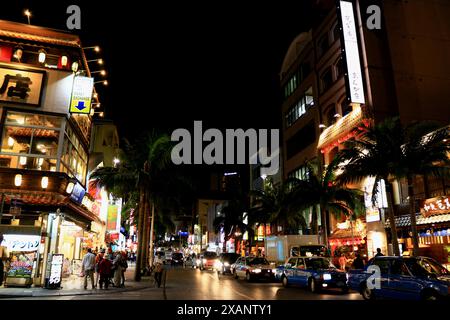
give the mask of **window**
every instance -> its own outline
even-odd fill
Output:
[[[286,144],[286,153],[288,159],[292,157],[296,154],[300,152],[305,148],[315,142],[316,138],[316,130],[315,126],[314,121],[311,121],[307,124],[288,140]]]
[[[353,109],[353,108],[350,102],[346,99],[341,103],[342,116],[344,116],[350,113]]]
[[[297,264],[297,268],[300,269],[305,269],[305,267],[304,260],[301,258],[299,258]]]
[[[52,171],[57,171],[56,162],[60,132],[63,121],[63,117],[59,117],[37,114],[32,114],[17,112],[8,112],[6,118],[2,136],[0,158],[0,166],[5,167],[22,169]]]
[[[294,92],[303,81],[309,74],[311,71],[311,66],[309,62],[307,62],[300,65],[297,70],[291,77],[285,85],[283,91],[285,100],[287,98],[294,93]]]
[[[61,171],[66,173],[72,177],[76,177],[83,185],[85,182],[87,166],[87,155],[74,131],[71,129],[70,125],[67,125],[62,149],[61,158]]]
[[[333,41],[341,40],[340,39],[340,26],[338,22],[334,27],[333,30]]]
[[[340,57],[335,64],[335,68],[336,80],[337,80],[345,74],[344,65],[343,66],[343,61],[342,57]]]
[[[288,260],[288,264],[292,265],[291,266],[291,267],[295,267],[297,262],[297,259],[296,258],[292,258]]]
[[[391,274],[396,275],[410,275],[408,270],[406,266],[403,262],[403,261],[398,260],[394,260],[392,261],[391,270]]]
[[[328,33],[327,33],[323,35],[318,42],[318,53],[319,57],[323,56],[327,51],[329,47]]]
[[[321,79],[321,93],[323,93],[330,88],[333,83],[333,79],[332,75],[331,68],[329,68],[322,74]]]
[[[307,180],[309,175],[309,174],[308,170],[306,166],[302,166],[297,169],[291,172],[288,176],[289,178],[293,178],[301,180]]]
[[[309,87],[305,92],[303,96],[299,99],[296,104],[289,109],[285,117],[286,119],[286,127],[290,127],[293,123],[303,115],[305,114],[308,109],[314,105],[313,95],[312,91],[312,87]]]
[[[336,119],[335,114],[336,116],[336,111],[335,106],[334,104],[327,107],[328,111],[326,113],[326,125],[329,126],[333,125],[335,123]]]
[[[385,259],[375,259],[373,263],[373,265],[379,266],[381,274],[388,274],[389,272],[389,260]]]

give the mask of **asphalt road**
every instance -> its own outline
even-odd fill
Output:
[[[127,300],[239,300],[362,300],[360,294],[355,292],[344,294],[337,290],[329,290],[316,294],[311,293],[306,289],[295,287],[284,288],[280,283],[272,282],[248,282],[244,280],[236,280],[231,275],[219,276],[214,271],[201,271],[197,269],[184,269],[181,267],[167,268],[167,275],[165,288],[158,288],[154,287],[133,291],[94,295],[88,295],[68,296],[40,298],[38,299],[63,300],[94,300],[98,299]]]

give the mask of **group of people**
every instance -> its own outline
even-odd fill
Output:
[[[366,263],[360,253],[356,252],[351,267],[354,269],[364,269]],[[348,261],[344,253],[342,253],[338,261],[339,261],[339,265],[341,270],[346,271],[347,269],[347,263]],[[380,248],[376,248],[377,252],[374,257],[380,256],[384,256],[383,255]]]
[[[88,283],[88,278],[90,278],[92,289],[96,288],[98,283],[101,289],[108,289],[109,285],[111,284],[116,287],[123,287],[125,282],[125,272],[128,267],[127,261],[128,257],[127,253],[119,251],[113,253],[110,249],[108,254],[104,248],[98,254],[95,254],[90,247],[87,253],[83,258],[82,263],[82,276],[84,276],[84,289],[87,289]]]

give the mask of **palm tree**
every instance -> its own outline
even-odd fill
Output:
[[[439,130],[429,133],[439,126],[427,122],[415,123],[406,127],[402,126],[400,119],[397,117],[388,119],[374,126],[364,124],[359,128],[362,133],[353,140],[347,141],[346,148],[339,153],[338,158],[346,164],[342,166],[343,172],[338,178],[340,183],[358,183],[367,177],[375,177],[374,189],[372,193],[374,203],[376,197],[378,185],[381,180],[386,181],[386,189],[388,196],[388,214],[390,225],[392,245],[395,255],[400,256],[393,206],[393,196],[391,180],[407,178],[408,184],[408,191],[412,232],[413,232],[414,255],[418,255],[418,239],[416,223],[416,214],[414,206],[413,179],[416,175],[428,175],[439,176],[448,175],[448,159],[449,145],[444,142],[448,135],[448,130]],[[425,132],[430,134],[424,136]],[[444,165],[437,165],[439,163]]]
[[[283,232],[290,234],[297,233],[298,229],[307,225],[300,209],[294,206],[294,194],[289,186],[289,183],[275,186],[269,181],[263,190],[253,190],[249,193],[255,197],[254,202],[249,212],[249,223],[275,223],[283,227]]]
[[[104,187],[111,192],[121,197],[129,195],[133,192],[138,192],[138,230],[139,242],[135,276],[136,281],[141,280],[141,268],[146,267],[148,252],[152,251],[153,241],[151,241],[153,231],[152,229],[154,218],[154,210],[152,207],[158,190],[156,181],[164,180],[163,175],[167,178],[167,172],[164,170],[169,166],[172,144],[168,135],[152,132],[132,145],[127,142],[124,150],[119,157],[121,161],[118,166],[111,168],[105,167],[97,169],[90,177],[97,180],[99,185]],[[151,220],[149,219],[150,211],[153,213]],[[154,255],[151,255],[150,261]]]
[[[323,239],[325,244],[328,244],[325,212],[333,214],[338,218],[344,214],[351,222],[364,212],[363,195],[360,190],[347,188],[336,183],[336,173],[338,169],[338,159],[334,159],[325,169],[321,174],[319,171],[319,165],[308,161],[305,165],[307,169],[307,176],[304,180],[294,179],[291,186],[294,197],[293,207],[304,210],[308,208],[312,208],[312,227],[315,234],[319,234],[317,219],[317,207],[319,207],[324,225]]]

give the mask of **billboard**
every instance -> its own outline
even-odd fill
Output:
[[[345,58],[347,69],[347,82],[350,93],[350,99],[352,103],[365,104],[365,99],[359,52],[358,39],[353,6],[352,2],[346,1],[339,1],[340,15],[340,20],[342,28],[343,38],[343,44],[342,48],[345,53]]]
[[[90,114],[91,108],[91,102],[93,93],[94,79],[92,78],[81,76],[74,77],[69,113],[86,114]]]
[[[110,205],[108,206],[107,215],[107,220],[106,227],[107,231],[115,231],[118,233],[120,229],[118,227],[119,210],[119,206],[117,205]]]

